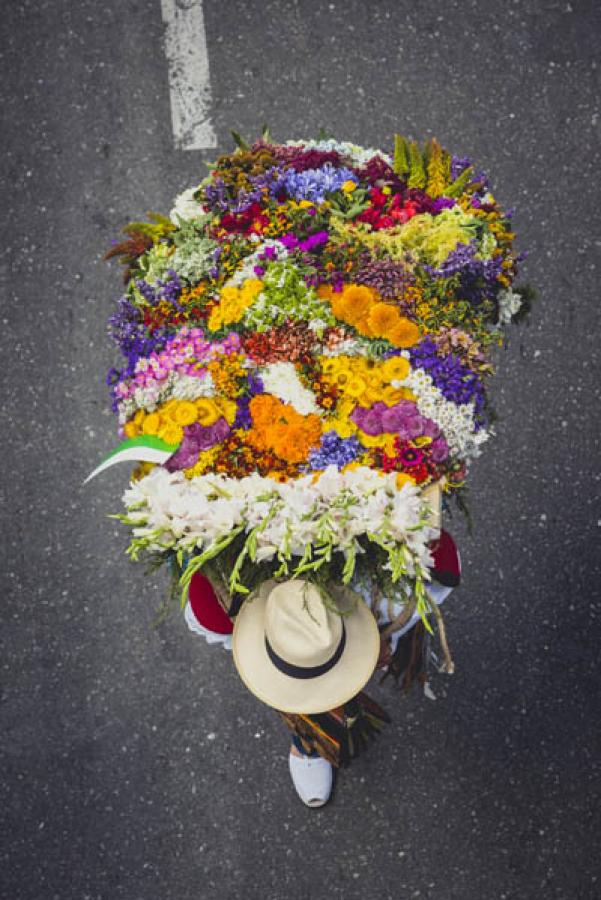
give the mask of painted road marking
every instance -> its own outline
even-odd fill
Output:
[[[172,125],[176,148],[184,150],[199,150],[217,147],[217,140],[210,116],[212,98],[202,0],[161,0],[162,17],[166,26],[165,51],[168,63]]]

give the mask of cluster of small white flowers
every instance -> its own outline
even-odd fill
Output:
[[[195,400],[203,396],[213,396],[215,392],[212,377],[208,372],[202,378],[171,372],[165,380],[157,381],[147,387],[138,387],[131,396],[118,403],[118,424],[123,425],[140,409],[150,412],[154,411],[162,404],[173,398],[180,400]]]
[[[452,454],[466,460],[480,456],[480,445],[489,438],[490,433],[483,428],[475,430],[474,403],[458,405],[447,399],[435,385],[432,378],[422,369],[414,368],[404,381],[392,381],[394,387],[407,387],[415,394],[417,406],[420,414],[434,421],[441,429]]]
[[[498,300],[498,305],[499,313],[497,325],[505,325],[510,323],[514,315],[518,312],[522,305],[523,301],[521,295],[512,291],[511,289],[504,289],[499,293]]]
[[[288,255],[288,250],[280,241],[269,239],[259,244],[256,250],[242,261],[238,268],[225,284],[224,287],[240,287],[246,280],[258,278],[254,270],[255,266],[264,265],[265,260],[260,258],[264,255],[266,248],[274,249],[275,253],[274,259],[285,259]]]
[[[309,544],[318,543],[324,514],[328,517],[335,549],[347,554],[351,548],[361,551],[355,539],[369,532],[376,533],[386,539],[405,546],[409,552],[407,574],[414,575],[418,566],[428,568],[433,564],[428,544],[439,533],[424,521],[429,508],[415,485],[405,484],[398,490],[394,474],[385,475],[365,466],[343,473],[331,465],[317,478],[310,475],[281,484],[256,474],[239,479],[232,479],[222,475],[204,475],[187,480],[181,471],[172,473],[159,466],[145,477],[131,484],[123,497],[136,539],[148,539],[150,549],[168,546],[189,553],[195,549],[203,550],[230,534],[233,529],[242,524],[247,533],[258,526],[256,561],[272,560],[280,553],[301,557]]]
[[[275,396],[283,402],[291,405],[300,415],[316,414],[320,413],[314,394],[300,382],[294,363],[289,362],[276,362],[259,369],[259,374],[266,392]]]
[[[205,209],[203,205],[193,198],[193,194],[198,190],[198,186],[188,188],[182,192],[175,198],[173,207],[169,216],[172,223],[178,226],[187,221],[191,221],[205,213]]]
[[[337,152],[342,156],[350,159],[354,165],[360,167],[365,165],[368,161],[374,157],[378,157],[384,160],[388,165],[392,166],[392,158],[380,150],[373,148],[364,148],[358,145],[348,142],[339,142],[332,139],[327,140],[287,141],[286,146],[303,147],[308,150],[317,150],[325,152]]]

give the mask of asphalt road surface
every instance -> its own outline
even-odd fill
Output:
[[[500,417],[496,437],[472,471],[473,534],[456,518],[448,525],[462,549],[465,582],[445,607],[457,674],[433,684],[439,700],[400,697],[386,684],[372,687],[395,721],[365,755],[339,776],[333,802],[322,810],[306,809],[293,792],[287,768],[288,734],[271,711],[245,691],[227,653],[191,635],[179,613],[152,628],[167,581],[162,573],[148,578],[125,558],[126,530],[105,515],[120,510],[128,469],[117,467],[82,490],[81,481],[117,440],[104,383],[105,371],[117,361],[104,326],[120,291],[120,272],[100,259],[124,223],[152,209],[168,211],[176,193],[201,179],[218,150],[176,150],[170,110],[170,86],[160,0],[12,0],[2,6],[2,246],[1,250],[2,468],[2,675],[0,795],[0,896],[9,900],[323,900],[406,900],[594,900],[601,897],[599,853],[600,695],[599,315],[600,9],[596,2],[519,0],[477,2],[205,0],[204,13],[210,80],[204,102],[220,151],[231,149],[230,127],[252,138],[266,121],[279,140],[315,135],[323,125],[340,138],[388,148],[395,130],[423,140],[433,134],[456,154],[471,154],[492,176],[495,196],[514,208],[519,248],[531,251],[521,273],[540,293],[529,326],[514,330],[499,357],[494,396]]]

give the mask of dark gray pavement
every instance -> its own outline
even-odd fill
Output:
[[[370,900],[594,900],[599,897],[600,656],[599,351],[601,12],[595,2],[475,2],[207,0],[204,5],[213,94],[212,118],[223,150],[230,148],[229,127],[251,136],[265,120],[279,139],[315,134],[323,124],[339,137],[389,147],[395,129],[421,139],[434,134],[455,153],[470,153],[491,173],[497,197],[515,209],[520,248],[532,251],[521,272],[541,293],[529,326],[515,331],[497,361],[498,434],[472,472],[473,536],[457,518],[451,525],[465,560],[465,582],[445,609],[458,674],[435,685],[440,700],[400,699],[387,684],[373,689],[395,719],[378,743],[339,778],[334,802],[319,812],[301,806],[288,779],[286,733],[273,713],[249,695],[235,674],[229,655],[190,635],[180,615],[151,628],[166,578],[147,578],[123,556],[127,533],[104,515],[119,510],[128,469],[113,470],[82,490],[83,477],[116,441],[102,379],[115,358],[104,327],[120,289],[120,273],[100,258],[125,221],[150,209],[168,211],[174,194],[199,180],[212,153],[174,151],[159,0],[11,2],[2,7],[3,167],[1,273],[2,467],[0,896],[5,900],[321,900],[325,897]]]

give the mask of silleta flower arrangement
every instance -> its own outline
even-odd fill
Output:
[[[237,604],[266,578],[302,578],[317,583],[326,602],[337,603],[335,585],[368,585],[401,603],[412,602],[427,622],[432,540],[438,536],[431,497],[439,490],[462,505],[468,467],[490,436],[492,414],[487,394],[491,346],[502,343],[504,326],[525,316],[532,289],[512,287],[522,255],[515,254],[510,218],[492,195],[488,178],[467,159],[450,155],[434,138],[423,147],[397,135],[393,155],[330,139],[274,143],[268,134],[250,146],[236,136],[238,148],[212,165],[209,178],[178,196],[169,218],[149,213],[150,223],[132,223],[106,257],[122,256],[126,289],[109,321],[110,332],[126,361],[107,376],[122,443],[95,472],[125,458],[139,462],[124,497],[126,513],[115,516],[131,528],[130,558],[171,563],[185,598],[192,575],[202,569]]]

